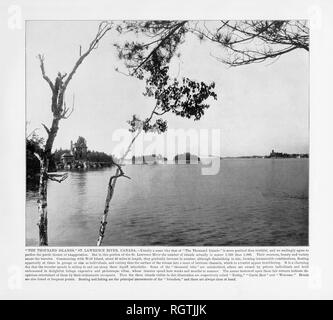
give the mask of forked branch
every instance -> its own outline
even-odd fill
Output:
[[[67,102],[64,102],[64,106],[63,110],[61,114],[61,118],[64,119],[68,119],[73,112],[74,110],[75,99],[75,95],[73,93],[73,100],[71,108],[67,108],[66,103]]]

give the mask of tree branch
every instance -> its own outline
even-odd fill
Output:
[[[183,21],[179,23],[166,35],[166,36],[160,39],[160,43],[149,53],[147,57],[145,57],[141,63],[136,67],[132,73],[133,76],[151,57],[154,53],[155,52],[163,45],[165,41],[171,37],[177,30],[187,23],[187,21]]]
[[[46,131],[48,135],[50,134],[50,130],[49,129],[46,125],[42,123],[42,125]]]
[[[85,52],[81,54],[79,58],[76,62],[72,70],[69,74],[67,78],[64,83],[64,90],[65,90],[76,71],[85,58],[89,55],[90,52],[98,47],[99,42],[109,30],[111,30],[112,26],[112,22],[106,21],[102,21],[99,26],[98,31],[95,37],[91,42],[88,48]]]
[[[40,67],[42,74],[42,75],[44,79],[49,85],[53,93],[54,89],[54,86],[52,82],[46,74],[45,72],[44,61],[44,55],[38,54],[38,56],[40,63]]]
[[[68,119],[73,112],[74,110],[75,96],[73,93],[73,101],[72,106],[71,108],[67,108],[66,106],[66,102],[64,102],[64,108],[61,114],[61,118],[64,119]]]
[[[42,162],[42,160],[40,155],[36,152],[34,154],[37,159],[38,159],[41,164]]]

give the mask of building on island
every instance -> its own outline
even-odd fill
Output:
[[[73,143],[73,141],[71,141],[71,154],[74,156],[75,160],[83,160],[83,161],[87,160],[87,151],[88,151],[86,142],[84,138],[80,137],[76,143]]]
[[[86,142],[84,138],[80,137],[79,138],[77,142],[78,143],[73,143],[73,141],[70,142],[70,152],[68,152],[64,153],[61,157],[61,161],[64,166],[71,166],[76,162],[81,162],[84,164],[87,160],[87,151],[88,153]]]
[[[97,168],[112,167],[115,162],[112,155],[109,155],[103,152],[96,151],[92,150],[88,150],[87,146],[87,142],[85,138],[79,135],[77,142],[70,141],[70,150],[56,150],[55,155],[57,158],[57,169],[80,169]]]
[[[74,161],[75,160],[73,154],[69,153],[64,153],[61,157],[61,161],[64,166],[71,165]]]

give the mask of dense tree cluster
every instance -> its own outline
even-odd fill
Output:
[[[113,158],[112,156],[105,153],[106,152],[101,152],[92,150],[88,150],[87,153],[87,160],[93,162],[113,162]],[[61,156],[66,153],[70,153],[70,150],[68,149],[63,149],[59,148],[61,149],[56,149],[54,153],[54,161],[57,163],[61,162]]]
[[[112,156],[107,154],[103,152],[93,151],[89,151],[88,149],[87,156],[88,161],[95,162],[113,162],[113,158]]]
[[[26,181],[28,189],[34,190],[38,188],[39,178],[40,166],[40,162],[34,154],[39,154],[43,151],[44,139],[34,132],[26,138]],[[55,161],[53,156],[51,156],[49,166],[47,171],[51,172],[56,170]]]

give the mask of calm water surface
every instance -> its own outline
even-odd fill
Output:
[[[173,246],[212,245],[218,246],[231,245],[288,245],[292,246],[308,244],[308,159],[222,159],[219,174],[214,176],[202,176],[200,165],[125,165],[124,170],[132,179],[118,179],[113,199],[104,241],[104,245],[148,245]],[[100,219],[103,212],[108,180],[114,169],[109,168],[104,170],[80,172],[71,172],[64,183],[50,182],[48,188],[49,246],[96,246]],[[27,192],[26,220],[26,237],[27,245],[37,245],[38,229],[36,225],[38,218],[36,193]]]

